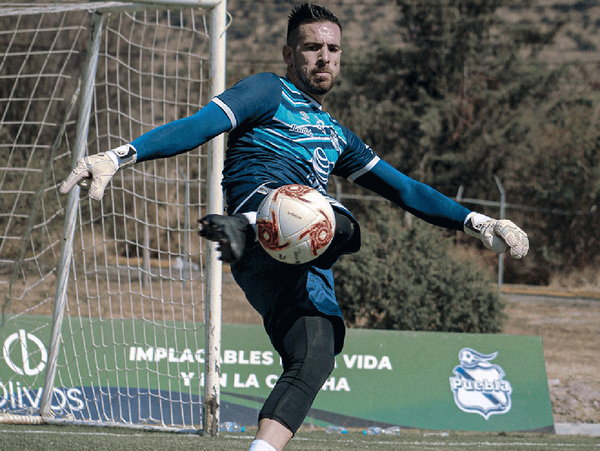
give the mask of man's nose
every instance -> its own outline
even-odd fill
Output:
[[[318,61],[325,64],[329,63],[330,59],[330,53],[327,47],[322,47],[319,52],[318,59]]]

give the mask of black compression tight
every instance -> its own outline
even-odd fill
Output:
[[[282,358],[283,366],[283,372],[260,412],[259,419],[268,418],[279,422],[295,434],[306,416],[318,392],[326,381],[334,367],[334,330],[331,321],[325,317],[317,316],[300,317],[276,347]]]
[[[336,227],[333,239],[326,251],[318,258],[311,262],[312,265],[324,269],[329,269],[346,249],[348,243],[355,233],[355,228],[353,223],[347,215],[334,210],[336,221]],[[358,249],[358,248],[350,250],[355,253]]]
[[[339,213],[335,210],[334,213],[336,220],[336,227],[335,234],[331,243],[327,251],[334,252],[338,251],[342,246],[348,242],[354,233],[354,226],[352,222],[346,214]]]

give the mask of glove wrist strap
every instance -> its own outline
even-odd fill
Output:
[[[135,164],[137,160],[137,154],[136,150],[133,145],[129,144],[126,144],[104,153],[113,161],[117,169],[121,169],[129,167]]]
[[[485,215],[474,212],[470,212],[466,217],[464,223],[464,232],[469,235],[473,237],[480,238],[480,235],[483,224],[487,221],[493,219]]]

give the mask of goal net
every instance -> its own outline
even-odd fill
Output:
[[[62,196],[57,190],[78,157],[105,151],[130,141],[157,126],[196,113],[214,94],[211,42],[214,31],[214,2],[195,2],[195,8],[168,1],[166,6],[117,3],[5,5],[0,8],[0,288],[2,306],[0,370],[0,422],[65,421],[194,431],[202,427],[205,356],[205,309],[207,275],[211,269],[197,231],[197,218],[218,205],[220,188],[210,173],[211,152],[203,147],[173,158],[138,164],[116,174],[102,201],[91,201],[83,190]],[[216,205],[206,205],[211,195],[217,199]]]

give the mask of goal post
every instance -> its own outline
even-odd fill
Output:
[[[145,162],[116,174],[101,202],[92,201],[77,187],[67,196],[59,194],[58,188],[78,158],[117,147],[162,124],[193,114],[225,88],[225,46],[227,13],[225,0],[143,0],[136,2],[109,2],[13,5],[0,6],[0,287],[2,299],[0,374],[0,422],[67,422],[203,432],[213,435],[218,431],[219,406],[221,266],[214,243],[206,245],[198,237],[196,219],[204,214],[224,211],[220,184],[225,144],[222,135],[201,148],[169,159]]]

